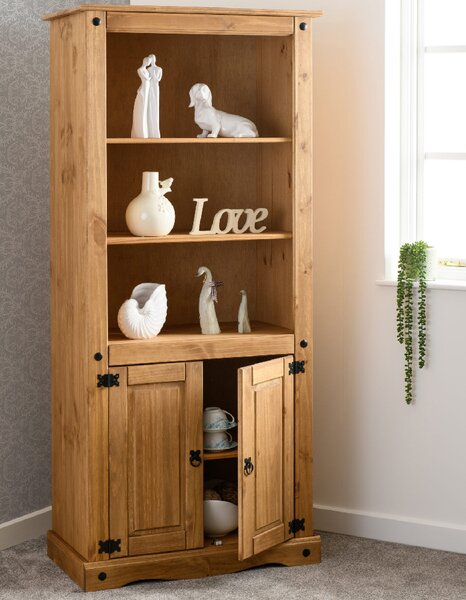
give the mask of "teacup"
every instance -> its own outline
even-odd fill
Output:
[[[209,450],[210,449],[225,449],[229,448],[233,440],[232,436],[229,432],[214,431],[210,432],[204,432],[204,448]]]
[[[217,430],[229,428],[231,425],[235,423],[235,418],[228,412],[218,407],[208,407],[204,410],[203,419],[204,430]]]

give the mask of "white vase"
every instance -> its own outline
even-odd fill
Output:
[[[146,339],[154,337],[159,333],[165,322],[167,314],[167,298],[165,285],[161,284],[143,283],[134,288],[130,299],[126,300],[120,308],[118,315],[118,324],[120,329],[125,336],[131,339]]]
[[[175,219],[175,211],[173,206],[169,200],[164,195],[171,190],[172,178],[159,182],[159,172],[144,172],[142,180],[142,189],[140,194],[129,203],[126,212],[126,222],[129,229],[132,234],[138,236],[163,236],[169,234],[174,227]]]

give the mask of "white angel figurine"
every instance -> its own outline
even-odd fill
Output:
[[[152,54],[143,59],[143,63],[137,72],[141,80],[141,84],[137,92],[133,112],[133,121],[131,137],[136,138],[160,138],[159,113],[159,83],[161,80],[163,71],[156,63],[156,56]]]
[[[202,334],[217,334],[221,333],[216,314],[215,308],[215,304],[217,301],[217,288],[223,285],[223,282],[218,282],[213,280],[211,272],[207,267],[203,266],[198,269],[197,277],[205,275],[199,299],[199,314],[201,330]]]
[[[247,295],[245,290],[240,290],[241,300],[238,313],[238,333],[250,333],[251,329],[249,319],[248,312]]]

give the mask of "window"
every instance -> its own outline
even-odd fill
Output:
[[[436,248],[441,267],[438,276],[443,279],[466,279],[466,0],[386,0],[386,257],[387,277],[394,278],[399,247],[401,243],[422,239]]]

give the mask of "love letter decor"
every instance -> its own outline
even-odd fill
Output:
[[[194,198],[193,200],[196,204],[193,226],[189,234],[196,235],[210,235],[231,233],[242,234],[249,230],[252,233],[260,233],[266,230],[266,226],[257,227],[257,224],[267,218],[268,212],[267,208],[247,209],[222,209],[215,214],[210,230],[201,230],[201,221],[204,205],[208,200],[207,198]],[[244,218],[244,222],[240,225],[241,218]]]

